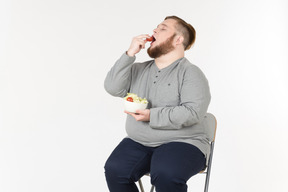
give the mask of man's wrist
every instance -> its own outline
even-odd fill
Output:
[[[128,51],[130,50],[126,51],[126,55],[128,55],[130,57],[134,57],[136,55],[130,52]]]

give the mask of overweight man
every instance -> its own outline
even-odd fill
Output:
[[[187,192],[187,180],[206,167],[206,158],[209,154],[209,144],[204,127],[201,124],[206,113],[210,102],[210,94],[208,82],[202,71],[185,57],[185,51],[189,50],[195,41],[196,33],[193,27],[182,19],[176,16],[167,16],[153,31],[153,35],[143,34],[133,38],[130,46],[116,62],[107,75],[104,84],[106,91],[113,96],[124,97],[129,93],[134,93],[143,98],[147,99],[149,103],[147,109],[139,110],[134,113],[128,112],[125,126],[127,135],[112,152],[105,164],[105,174],[108,187],[111,192],[139,192],[136,183],[145,173],[150,173],[152,183],[155,187],[157,192]],[[141,62],[135,62],[137,54],[149,44],[147,51],[152,60]],[[152,39],[151,43],[147,39]]]

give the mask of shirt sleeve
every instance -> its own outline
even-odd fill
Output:
[[[159,107],[150,109],[150,127],[156,129],[179,129],[191,126],[199,122],[201,122],[207,112],[208,107],[211,99],[208,81],[202,72],[198,67],[194,66],[188,68],[185,72],[183,76],[183,82],[182,87],[180,91],[180,105],[175,107]]]
[[[125,52],[116,62],[112,68],[111,68],[106,77],[104,83],[104,87],[107,92],[113,96],[124,97],[127,93],[129,91],[131,79],[131,73],[132,65],[137,57],[133,56],[135,57],[129,57]]]

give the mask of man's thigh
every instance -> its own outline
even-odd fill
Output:
[[[112,174],[118,177],[128,178],[133,180],[134,181],[138,181],[145,173],[149,172],[150,168],[151,155],[152,151],[150,147],[146,147],[128,138],[124,138],[114,150],[111,154],[107,161],[105,165],[105,168],[106,174]]]
[[[179,142],[170,142],[172,143],[165,144],[159,147],[154,151],[151,162],[151,177],[152,181],[164,175],[166,177],[175,177],[187,182],[189,178],[196,174],[200,171],[204,169],[205,165],[206,159],[203,153],[196,147],[190,144]]]

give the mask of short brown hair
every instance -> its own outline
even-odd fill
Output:
[[[177,24],[175,27],[176,27],[176,30],[182,34],[184,38],[183,45],[185,50],[189,50],[194,43],[196,38],[196,32],[192,25],[186,22],[182,19],[176,16],[168,16],[164,19],[172,19],[176,20]]]

